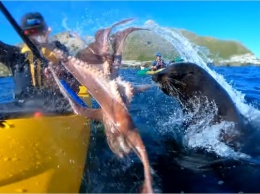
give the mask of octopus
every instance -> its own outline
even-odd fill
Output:
[[[82,50],[81,50],[74,56],[69,56],[57,49],[53,50],[56,56],[62,64],[75,78],[78,82],[86,87],[93,98],[97,101],[101,108],[97,109],[87,108],[76,104],[66,92],[60,83],[52,68],[51,71],[55,80],[64,96],[67,98],[75,113],[91,119],[103,122],[108,144],[113,153],[122,158],[131,151],[135,152],[142,162],[144,170],[144,182],[140,192],[145,193],[153,193],[151,169],[146,149],[136,126],[133,121],[129,112],[129,108],[132,99],[135,93],[143,91],[153,86],[147,85],[135,86],[129,82],[120,77],[118,71],[122,62],[122,54],[123,46],[127,36],[132,32],[139,30],[146,30],[141,28],[131,27],[115,33],[111,35],[112,28],[130,21],[133,19],[127,19],[111,25],[111,27],[97,31],[95,35],[95,41]],[[50,62],[50,67],[54,65]]]

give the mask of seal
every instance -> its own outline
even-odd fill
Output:
[[[238,110],[231,98],[225,89],[205,70],[201,67],[193,63],[185,62],[181,62],[170,65],[166,68],[158,73],[157,73],[152,76],[152,80],[157,83],[158,83],[160,88],[165,94],[176,97],[181,104],[185,113],[194,108],[194,101],[192,108],[191,103],[196,98],[202,100],[204,104],[213,103],[217,110],[212,122],[217,123],[224,121],[229,121],[235,124],[231,134],[230,132],[222,132],[221,137],[225,143],[234,148],[236,148],[240,145],[237,145],[240,139],[245,133],[245,119],[242,115]]]

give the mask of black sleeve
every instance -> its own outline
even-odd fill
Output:
[[[25,60],[25,55],[20,52],[20,48],[18,47],[6,44],[1,41],[0,42],[0,62],[1,62],[5,65],[12,69],[17,64],[23,63]]]

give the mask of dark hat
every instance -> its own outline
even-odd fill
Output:
[[[21,26],[22,30],[37,29],[43,31],[45,31],[47,28],[47,26],[42,15],[40,13],[36,12],[34,13],[28,13],[23,16],[21,20]]]
[[[161,55],[159,51],[156,55],[157,57],[161,57]]]

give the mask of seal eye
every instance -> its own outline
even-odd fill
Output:
[[[193,76],[194,74],[194,72],[188,72],[183,76],[185,77],[189,76]]]

